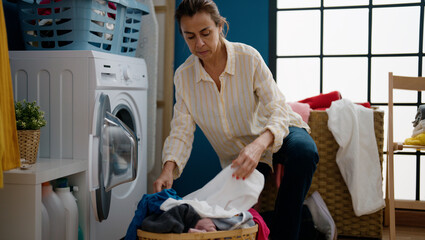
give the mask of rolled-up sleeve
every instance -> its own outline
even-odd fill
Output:
[[[187,107],[181,95],[182,94],[179,90],[178,84],[176,84],[176,102],[174,106],[173,117],[171,123],[171,130],[169,135],[166,139],[164,143],[163,151],[162,156],[162,165],[164,165],[166,161],[174,161],[178,167],[174,171],[174,179],[179,178],[189,158],[192,149],[192,145],[194,138],[194,133],[196,126],[192,116],[189,112]],[[175,83],[177,82],[175,78]]]
[[[285,101],[285,97],[278,88],[269,69],[261,57],[258,53],[254,74],[254,90],[261,103],[264,107],[264,114],[267,121],[262,132],[266,131],[268,128],[274,136],[274,141],[271,146],[271,150],[273,153],[278,151],[281,147],[283,140],[289,133],[290,116],[289,115],[291,111],[290,107]]]

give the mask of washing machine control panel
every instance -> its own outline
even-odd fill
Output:
[[[143,59],[137,59],[138,61],[127,62],[123,61],[103,61],[103,59],[98,59],[95,64],[98,69],[96,73],[98,81],[98,87],[115,87],[119,86],[122,87],[143,88],[147,88],[147,75],[146,64]]]

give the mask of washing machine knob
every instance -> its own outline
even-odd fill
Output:
[[[130,71],[128,67],[129,66],[123,65],[122,71],[123,73],[123,77],[125,81],[128,81],[130,78]]]

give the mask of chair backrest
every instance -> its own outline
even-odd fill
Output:
[[[389,84],[388,107],[388,143],[387,147],[389,148],[393,146],[393,90],[396,89],[406,90],[421,91],[425,91],[425,77],[415,77],[399,76],[393,75],[393,73],[389,71]]]
[[[395,213],[394,186],[394,156],[393,152],[396,150],[401,150],[406,147],[415,149],[423,149],[423,146],[409,145],[404,145],[404,143],[395,143],[393,133],[393,90],[396,89],[416,91],[425,91],[425,77],[417,77],[395,76],[390,72],[389,77],[388,114],[388,131],[387,154],[387,191],[386,195],[388,199],[387,204],[387,211],[385,215],[389,217],[389,239],[392,240],[396,239]],[[400,201],[397,202],[401,208],[414,209],[425,209],[425,205],[416,205],[420,201],[412,201],[406,200],[402,202]]]
[[[395,76],[391,71],[389,74],[389,86],[391,91],[391,89],[395,89],[414,90],[421,91],[425,90],[425,77],[413,77],[399,76]]]

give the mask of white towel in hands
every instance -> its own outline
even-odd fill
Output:
[[[202,218],[208,217],[211,218],[229,218],[248,210],[258,201],[258,198],[264,186],[264,176],[256,169],[249,177],[244,180],[233,178],[232,175],[236,169],[231,168],[229,165],[203,187],[200,189],[187,195],[181,200],[177,200],[170,198],[163,202],[159,209],[166,211],[175,206],[186,203],[192,206]]]

